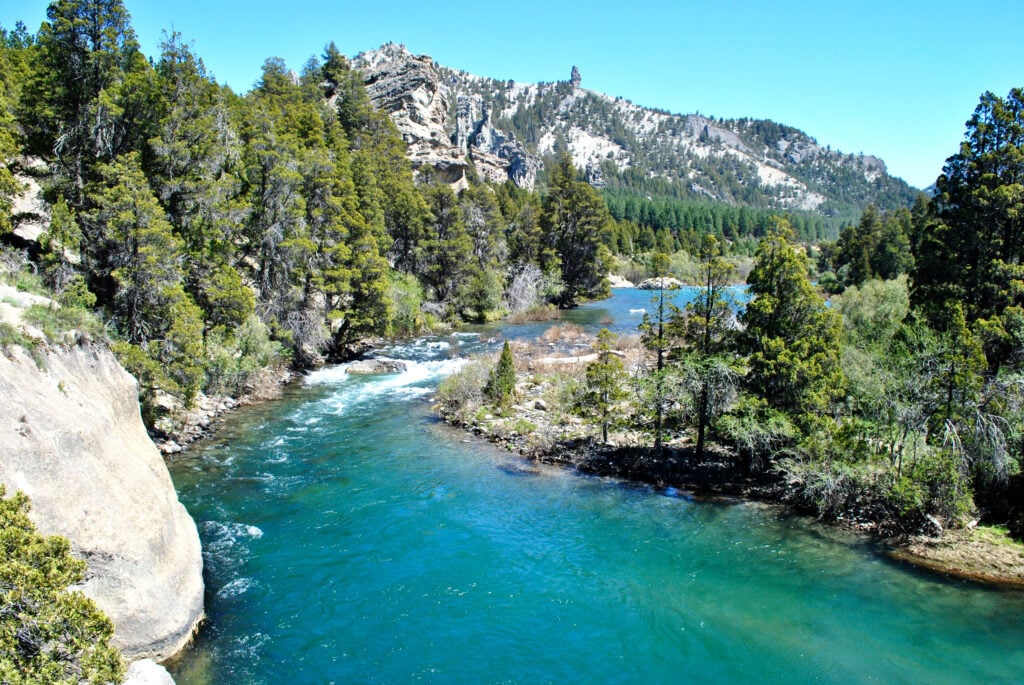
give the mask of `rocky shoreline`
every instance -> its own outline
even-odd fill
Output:
[[[167,414],[158,420],[150,432],[153,442],[164,457],[174,456],[184,451],[192,444],[211,434],[216,428],[216,424],[223,416],[237,408],[280,397],[286,386],[298,377],[298,373],[284,368],[269,370],[253,389],[237,398],[226,395],[207,396],[201,392],[192,408],[184,409],[168,397],[165,407]]]
[[[720,446],[711,446],[700,461],[690,444],[669,445],[659,454],[628,434],[614,436],[620,444],[601,444],[579,420],[556,426],[537,386],[527,383],[518,385],[521,398],[503,417],[484,412],[464,421],[434,406],[444,421],[538,463],[557,465],[588,474],[647,484],[672,494],[698,500],[734,498],[782,506],[795,514],[808,514],[800,505],[797,490],[776,471],[753,471],[732,453]],[[947,577],[1009,590],[1024,590],[1024,545],[986,528],[945,531],[941,536],[885,537],[870,523],[846,519],[822,523],[848,528],[878,542],[892,560]]]

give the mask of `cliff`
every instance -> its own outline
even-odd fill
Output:
[[[673,197],[713,200],[730,204],[814,211],[828,216],[872,204],[885,208],[910,205],[915,192],[904,182],[889,175],[882,159],[862,154],[845,154],[820,143],[803,131],[767,120],[723,119],[696,114],[676,114],[583,88],[580,70],[573,66],[567,81],[533,84],[476,75],[441,65],[425,55],[413,55],[402,45],[391,43],[356,56],[352,64],[362,72],[371,101],[392,117],[406,141],[414,167],[433,166],[442,178],[461,188],[470,162],[484,179],[500,182],[509,179],[523,187],[532,188],[545,158],[565,149],[595,187],[608,187],[649,195],[653,188],[669,187]]]
[[[41,533],[62,535],[70,540],[75,554],[88,562],[86,581],[81,588],[115,623],[114,643],[130,661],[148,656],[162,661],[184,647],[203,616],[202,556],[196,525],[179,501],[165,465],[144,428],[138,407],[136,382],[105,347],[84,345],[50,349],[40,341],[31,355],[18,345],[8,345],[0,357],[0,481],[11,491],[22,490],[31,498],[33,519]]]

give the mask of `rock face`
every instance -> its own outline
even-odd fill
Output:
[[[882,161],[871,156],[842,154],[818,143],[810,136],[789,126],[748,118],[727,120],[695,114],[684,115],[640,106],[624,99],[582,88],[580,69],[573,67],[567,81],[533,84],[485,77],[442,66],[427,56],[413,56],[404,46],[391,43],[356,56],[352,65],[363,73],[370,98],[377,107],[391,115],[407,144],[414,169],[428,164],[457,189],[465,187],[471,164],[482,178],[498,182],[510,179],[522,187],[533,188],[543,159],[564,149],[596,188],[608,184],[611,171],[638,173],[678,185],[690,196],[741,205],[756,201],[775,208],[814,210],[832,202],[899,206],[911,202],[914,194],[906,184],[889,176]],[[893,205],[891,197],[903,198]]]
[[[203,616],[202,554],[196,526],[178,499],[165,465],[145,430],[139,412],[136,383],[105,347],[83,346],[43,353],[38,364],[18,346],[0,357],[0,477],[9,492],[22,489],[32,500],[31,516],[41,533],[62,535],[71,541],[73,552],[89,564],[82,590],[115,622],[114,643],[129,660],[143,658],[166,659],[184,647]]]
[[[411,55],[404,46],[391,43],[356,57],[353,64],[363,74],[368,95],[375,106],[390,114],[408,146],[408,154],[415,170],[427,165],[434,168],[440,177],[457,189],[468,187],[467,175],[471,164],[485,180],[499,182],[510,179],[522,187],[533,188],[540,162],[509,134],[496,129],[491,122],[491,112],[481,95],[455,94],[430,57]]]

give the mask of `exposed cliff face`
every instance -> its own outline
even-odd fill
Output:
[[[353,65],[363,73],[368,94],[375,106],[391,115],[409,148],[408,153],[415,170],[425,165],[433,167],[443,179],[457,188],[466,188],[470,160],[478,173],[487,180],[498,182],[511,179],[521,186],[532,188],[541,163],[508,133],[497,130],[491,125],[489,108],[482,97],[454,93],[429,56],[413,56],[402,45],[388,44],[378,50],[358,55]]]
[[[0,480],[10,491],[22,490],[31,498],[33,519],[41,533],[62,535],[70,539],[74,553],[88,562],[87,578],[82,588],[115,623],[114,643],[130,660],[147,656],[161,661],[183,648],[203,615],[202,555],[196,526],[179,501],[162,459],[146,433],[139,412],[136,383],[106,348],[90,346],[44,352],[38,365],[22,348],[13,346],[0,356]]]
[[[799,130],[768,121],[746,119],[722,120],[696,114],[680,115],[637,105],[627,100],[581,88],[581,72],[574,66],[567,82],[528,84],[483,77],[437,65],[429,56],[413,56],[402,45],[390,44],[357,56],[353,63],[364,75],[371,99],[379,108],[390,113],[409,146],[414,166],[432,165],[451,183],[464,186],[468,158],[484,178],[499,181],[510,178],[521,186],[532,187],[543,158],[561,148],[568,149],[577,168],[587,170],[587,177],[599,185],[615,172],[637,171],[649,178],[675,184],[694,197],[707,197],[723,202],[835,213],[874,203],[882,207],[903,205],[912,201],[912,188],[888,175],[883,161],[871,156],[843,154],[827,148]]]

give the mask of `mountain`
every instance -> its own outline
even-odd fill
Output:
[[[409,146],[409,155],[416,169],[428,164],[453,185],[464,185],[471,166],[485,179],[499,182],[510,179],[522,187],[533,188],[542,172],[545,160],[564,148],[594,186],[665,199],[699,199],[763,208],[812,211],[827,216],[853,216],[870,203],[885,209],[910,205],[916,191],[903,181],[888,174],[884,161],[874,156],[845,154],[823,146],[800,130],[771,121],[745,118],[728,120],[695,114],[680,115],[636,105],[628,100],[584,89],[579,69],[573,67],[568,81],[532,84],[486,78],[440,65],[427,55],[413,56],[403,45],[391,43],[356,56],[352,63],[363,74],[369,95],[376,106],[390,113]]]

